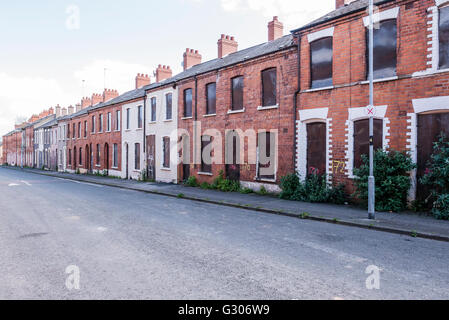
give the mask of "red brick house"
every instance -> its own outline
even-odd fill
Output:
[[[182,161],[177,170],[180,182],[193,175],[201,182],[212,182],[222,170],[227,178],[241,181],[243,186],[258,189],[263,185],[266,189],[277,190],[277,185],[281,176],[294,171],[294,99],[297,88],[297,51],[292,35],[282,36],[283,27],[276,17],[268,25],[268,42],[245,50],[237,51],[238,44],[234,37],[222,35],[218,42],[218,58],[201,64],[201,57],[197,51],[187,49],[184,55],[184,72],[174,77],[178,88],[178,128],[180,139],[180,154]]]
[[[361,164],[361,154],[368,153],[368,114],[366,108],[369,102],[369,88],[367,80],[367,35],[368,17],[367,8],[368,0],[345,1],[336,0],[336,10],[317,20],[292,32],[294,36],[300,39],[300,91],[298,95],[297,120],[297,148],[296,169],[303,177],[312,172],[324,172],[332,176],[334,182],[351,182],[354,177],[353,168]],[[449,1],[445,0],[381,0],[375,1],[374,60],[375,147],[387,150],[393,149],[410,152],[419,169],[412,174],[415,182],[410,197],[415,198],[417,176],[423,174],[432,149],[432,144],[440,131],[449,132]]]

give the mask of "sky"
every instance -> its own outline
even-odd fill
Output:
[[[267,24],[276,14],[284,25],[285,34],[333,10],[335,6],[335,0],[169,0],[162,1],[146,0],[44,0],[36,1],[26,0],[22,1],[3,1],[0,5],[0,137],[13,129],[15,123],[56,105],[64,107],[78,103],[83,96],[90,96],[94,93],[102,93],[104,87],[118,90],[120,94],[134,89],[136,73],[144,73],[152,76],[158,64],[169,65],[175,74],[182,71],[182,55],[186,48],[198,49],[203,57],[203,62],[217,58],[217,41],[221,34],[235,36],[241,50],[267,41]]]

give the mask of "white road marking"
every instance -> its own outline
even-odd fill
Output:
[[[60,178],[56,178],[54,179],[62,180],[67,182],[71,182],[79,184],[83,184],[97,187],[101,188],[104,186],[100,185],[86,182],[82,182],[74,180]]]
[[[10,187],[19,186],[19,184],[14,183],[10,183],[8,186]]]
[[[107,228],[103,227],[98,227],[97,230],[101,232],[103,232],[107,231]]]
[[[27,185],[28,186],[33,186],[31,184],[26,181],[20,181],[23,183]]]

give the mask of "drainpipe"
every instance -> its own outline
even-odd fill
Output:
[[[194,140],[193,144],[194,150],[194,168],[196,168],[197,160],[197,138],[199,137],[196,137],[197,129],[197,113],[198,89],[198,82],[197,75],[196,73],[194,77],[195,83],[195,103],[194,110],[195,108],[194,123]],[[200,140],[201,138],[201,133],[200,135]]]
[[[297,130],[296,126],[297,116],[298,96],[301,90],[301,35],[296,35],[295,37],[297,40],[297,56],[298,54],[297,69],[298,67],[297,73],[298,85],[297,90],[294,95],[294,114],[293,121],[294,135],[293,154],[293,158],[294,170],[296,173],[296,161],[297,141]]]
[[[146,123],[147,125],[146,118],[146,105],[147,95],[145,90],[144,100],[143,113],[144,114],[143,119],[144,123],[143,126],[143,153],[145,164],[147,175],[148,177],[148,167],[146,151]]]

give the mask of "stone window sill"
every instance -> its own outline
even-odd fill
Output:
[[[170,172],[172,170],[169,168],[162,167],[161,170],[162,171]]]
[[[182,117],[181,120],[186,120],[193,119],[193,117],[191,116],[187,117]]]
[[[212,114],[206,114],[202,116],[204,117],[212,117],[216,116],[216,113]]]
[[[374,79],[373,83],[385,82],[397,80],[398,78],[398,76],[393,76],[395,77],[390,77],[378,79]],[[362,81],[361,84],[369,84],[369,80],[364,80],[366,81]]]
[[[257,110],[260,111],[274,109],[278,109],[279,107],[279,106],[277,103],[276,105],[270,106],[261,106],[257,107]]]
[[[172,119],[168,119],[164,120],[164,122],[171,122],[174,120]]]
[[[240,110],[228,110],[227,114],[228,114],[244,113],[245,112],[245,108],[244,108]]]
[[[448,72],[449,72],[449,68],[445,68],[447,69],[430,69],[422,71],[415,72],[412,76],[414,77],[425,76],[437,74]]]
[[[198,172],[198,176],[199,175],[214,176],[213,175],[212,173],[204,172]]]
[[[303,92],[305,93],[321,91],[331,90],[335,88],[334,86],[328,86],[326,87],[315,88],[304,90]]]

